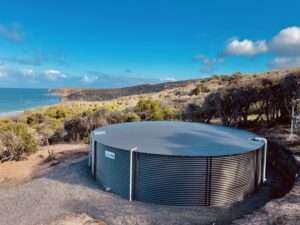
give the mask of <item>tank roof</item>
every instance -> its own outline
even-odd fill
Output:
[[[130,151],[131,149],[136,148],[135,151],[144,153],[164,155],[183,156],[223,156],[240,154],[256,150],[263,147],[264,143],[259,141],[253,141],[252,138],[257,137],[257,135],[253,133],[238,129],[215,125],[211,125],[202,123],[183,122],[175,121],[154,121],[149,122],[136,122],[117,124],[105,127],[99,128],[94,131],[94,139],[104,145],[116,148]]]

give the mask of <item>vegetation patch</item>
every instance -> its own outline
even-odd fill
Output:
[[[34,129],[31,128],[24,123],[11,121],[7,121],[0,124],[0,161],[15,160],[20,160],[25,153],[30,153],[34,152],[38,150],[38,138],[37,134]]]
[[[88,100],[94,100],[101,93],[106,95],[99,98],[114,100],[96,102],[90,101],[66,102],[52,106],[28,111],[20,118],[13,120],[0,120],[0,160],[19,160],[24,154],[36,151],[39,145],[46,145],[64,142],[89,142],[89,134],[96,128],[117,123],[140,121],[171,120],[199,121],[208,123],[217,122],[227,126],[242,126],[249,127],[250,122],[254,126],[281,122],[289,123],[292,100],[299,97],[300,71],[285,71],[275,72],[273,77],[270,73],[248,76],[237,73],[231,76],[215,76],[207,79],[190,81],[168,83],[148,86],[138,86],[130,88],[99,90],[81,90],[80,92],[89,95]],[[72,92],[72,96],[78,94],[79,92]],[[122,98],[115,98],[122,95]],[[140,94],[135,96],[132,94]]]

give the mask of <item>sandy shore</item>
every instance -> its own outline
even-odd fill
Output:
[[[15,118],[16,118],[22,115],[22,113],[23,115],[25,111],[23,110],[18,111],[6,112],[0,113],[0,119]]]

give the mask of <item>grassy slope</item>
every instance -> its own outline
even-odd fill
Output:
[[[64,100],[70,100],[74,101],[78,100],[87,101],[98,101],[109,100],[121,97],[128,96],[138,95],[176,90],[185,89],[189,90],[197,84],[201,83],[207,86],[211,89],[214,89],[230,85],[234,83],[235,77],[241,77],[240,82],[246,82],[261,78],[267,78],[274,79],[279,78],[291,72],[300,71],[300,69],[291,69],[287,70],[279,70],[262,73],[254,74],[244,74],[238,73],[230,75],[218,76],[214,76],[210,78],[202,79],[186,80],[182,81],[170,82],[155,84],[147,84],[128,87],[121,88],[103,89],[79,89],[65,88],[53,89],[52,92],[56,93],[64,98]]]
[[[288,74],[294,72],[299,72],[300,69],[291,69],[287,70],[280,70],[254,74],[242,74],[238,73],[228,76],[214,76],[210,78],[181,81],[147,85],[140,85],[131,87],[108,89],[54,89],[52,91],[62,96],[65,102],[72,101],[99,101],[103,104],[115,104],[120,105],[124,108],[134,106],[139,99],[144,98],[149,98],[158,99],[163,102],[170,104],[178,108],[183,107],[190,103],[194,103],[200,106],[207,94],[220,88],[221,88],[244,84],[248,84],[263,78],[274,79],[279,79]],[[196,95],[190,93],[199,85],[205,86],[208,90],[207,92],[202,92]]]

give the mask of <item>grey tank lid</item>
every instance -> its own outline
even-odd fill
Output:
[[[230,128],[222,126],[199,123],[172,121],[158,121],[154,122],[150,122],[136,122],[117,124],[97,129],[94,132],[94,137],[96,141],[104,145],[116,148],[130,151],[131,149],[136,148],[135,151],[144,153],[164,155],[183,156],[223,156],[240,154],[256,150],[264,146],[264,142],[250,140],[258,136],[253,133],[238,129]]]

